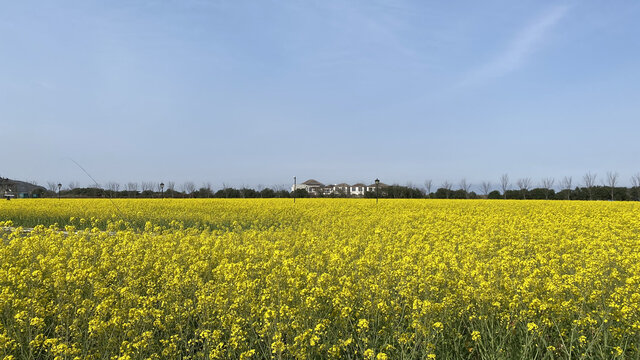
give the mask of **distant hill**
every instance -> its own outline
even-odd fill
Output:
[[[46,192],[45,188],[41,186],[32,184],[27,182],[6,178],[0,178],[0,195],[4,195],[6,193],[12,194],[17,197],[31,197],[35,194],[39,194],[40,196]]]

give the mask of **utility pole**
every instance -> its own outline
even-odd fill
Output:
[[[293,199],[294,205],[296,201],[296,197],[297,183],[296,176],[294,176],[294,180],[293,193]]]

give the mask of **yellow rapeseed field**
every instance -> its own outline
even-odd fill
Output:
[[[2,200],[0,209],[0,321],[0,358],[11,359],[424,359],[638,358],[640,353],[640,204],[625,202],[446,200],[380,200],[335,199],[261,200],[65,200]]]

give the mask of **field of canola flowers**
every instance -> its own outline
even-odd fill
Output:
[[[68,200],[47,199],[0,201],[0,288],[0,354],[6,359],[471,359],[639,358],[640,336],[640,204],[608,202],[417,200],[380,200],[328,199],[271,200]],[[34,228],[24,233],[20,226]]]

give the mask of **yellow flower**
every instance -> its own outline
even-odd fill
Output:
[[[347,354],[376,360],[399,355],[399,349],[415,348],[432,360],[444,344],[459,343],[458,353],[481,350],[476,342],[489,341],[490,334],[478,329],[495,329],[523,346],[534,337],[553,338],[569,347],[604,348],[603,338],[612,355],[623,357],[628,346],[636,343],[640,330],[640,259],[636,250],[640,240],[640,202],[436,200],[391,200],[376,205],[368,199],[301,199],[293,206],[291,199],[112,199],[41,199],[0,203],[0,280],[0,308],[6,309],[0,331],[0,354],[17,358],[35,351],[55,359],[104,358],[117,354],[123,358],[180,358],[207,352],[211,358],[263,358],[256,346],[267,341],[273,357],[341,359]],[[449,338],[471,324],[470,343]],[[499,350],[502,358],[514,357],[508,347]]]
[[[623,354],[623,351],[621,347],[619,346],[615,346],[617,347],[614,347],[616,357],[617,356],[619,356]]]
[[[481,335],[479,331],[473,331],[471,334],[472,340],[475,342],[479,341],[481,339]]]
[[[364,355],[365,359],[373,359],[374,357],[375,352],[371,349],[367,349],[366,351],[365,349]]]

